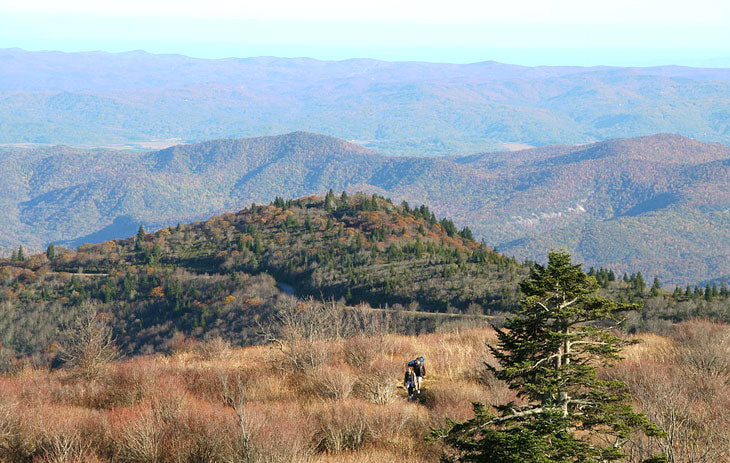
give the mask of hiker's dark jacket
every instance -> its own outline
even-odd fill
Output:
[[[416,376],[421,377],[425,377],[426,375],[426,368],[424,363],[414,365],[414,371]]]
[[[405,372],[404,383],[406,384],[415,382],[415,374],[410,372],[411,371],[407,371]]]

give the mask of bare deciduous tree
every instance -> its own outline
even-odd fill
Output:
[[[219,379],[221,386],[221,398],[222,402],[233,410],[236,415],[238,426],[238,433],[237,438],[234,442],[234,447],[231,452],[235,457],[230,461],[240,463],[257,463],[263,460],[263,456],[260,450],[255,443],[255,436],[261,426],[260,422],[247,406],[248,403],[246,382],[243,377],[237,375],[230,377],[224,374],[220,374]]]
[[[66,329],[60,352],[61,358],[68,364],[77,368],[82,375],[90,379],[97,377],[102,366],[118,358],[119,354],[116,347],[108,315],[99,311],[97,304],[90,302],[83,302],[78,314]]]

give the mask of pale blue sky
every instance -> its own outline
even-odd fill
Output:
[[[372,0],[354,5],[338,0],[313,0],[309,1],[273,0],[233,4],[229,1],[215,0],[188,2],[130,0],[114,3],[85,0],[54,1],[40,0],[23,2],[0,0],[0,48],[17,47],[33,50],[85,51],[90,50],[122,51],[138,49],[159,53],[175,53],[208,58],[262,56],[305,56],[323,59],[366,57],[390,60],[413,60],[459,62],[491,60],[521,64],[634,65],[676,64],[730,66],[730,2],[714,0],[677,1],[673,0],[619,0],[596,2],[585,0],[435,1],[431,0],[405,1]]]

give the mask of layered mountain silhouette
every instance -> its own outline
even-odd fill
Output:
[[[139,51],[115,54],[99,52],[82,53],[28,52],[13,48],[0,51],[0,143],[62,143],[78,146],[136,145],[153,140],[201,141],[211,139],[275,134],[298,130],[326,133],[361,143],[384,154],[467,154],[517,142],[531,145],[572,144],[666,132],[678,133],[705,141],[730,142],[730,70],[669,66],[645,68],[596,67],[523,67],[489,61],[462,65],[455,64],[366,60],[325,61],[266,57],[207,60],[175,55],[155,55]]]
[[[5,213],[0,221],[0,243],[6,251],[21,244],[39,250],[50,241],[74,244],[126,236],[142,222],[149,230],[273,200],[275,196],[298,197],[332,190],[381,194],[414,205],[426,204],[438,214],[452,217],[459,227],[469,226],[478,238],[503,253],[521,258],[541,259],[550,248],[566,248],[588,265],[609,267],[618,272],[639,270],[649,276],[658,275],[664,282],[691,283],[730,275],[730,147],[667,134],[628,139],[619,139],[579,146],[554,146],[511,152],[493,152],[461,157],[437,158],[384,156],[337,138],[296,131],[282,136],[217,140],[147,152],[75,149],[61,146],[32,149],[6,148],[0,152],[0,167],[3,173],[0,196]]]

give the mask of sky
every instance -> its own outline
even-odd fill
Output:
[[[0,0],[0,48],[18,47],[30,50],[88,51],[101,50],[114,52],[140,49],[155,53],[175,53],[204,58],[267,56],[295,57],[304,56],[322,59],[371,58],[390,60],[413,60],[463,63],[489,60],[528,65],[622,65],[643,66],[665,64],[730,67],[730,2],[718,0],[500,0],[420,0],[416,1],[372,0],[365,2],[350,2],[339,0],[255,0],[157,1],[127,0],[120,2],[81,0]]]

